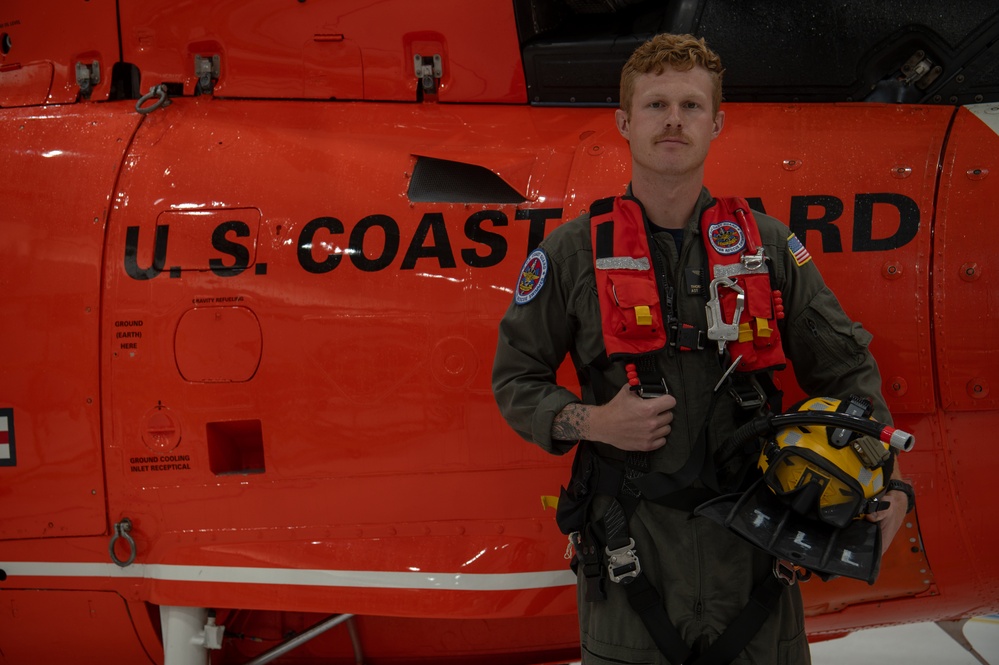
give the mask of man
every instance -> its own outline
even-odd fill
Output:
[[[784,338],[743,374],[763,378],[789,358],[806,393],[844,398],[852,394],[871,397],[877,420],[889,421],[876,364],[866,349],[871,335],[848,319],[804,250],[784,224],[759,213],[742,227],[730,222],[713,224],[709,243],[701,228],[720,206],[703,186],[704,163],[710,144],[722,132],[726,114],[720,110],[722,67],[718,56],[692,36],[659,35],[637,49],[623,69],[616,123],[632,154],[632,181],[625,198],[595,205],[589,214],[555,229],[528,258],[512,305],[501,323],[492,384],[501,412],[517,433],[552,453],[564,454],[580,443],[569,495],[584,496],[577,543],[579,613],[584,664],[615,663],[725,662],[769,664],[810,662],[798,585],[782,586],[766,612],[744,611],[760,581],[773,577],[774,559],[710,520],[692,515],[692,506],[706,494],[741,488],[754,455],[747,451],[735,463],[717,458],[721,443],[757,412],[743,408],[746,386],[756,391],[765,380],[740,379],[734,389],[731,369],[747,369],[742,342],[720,340],[708,329],[731,321],[731,304],[720,310],[722,322],[706,320],[708,245],[725,254],[735,242],[752,244],[755,227],[769,267],[746,279],[780,293],[750,330],[757,343]],[[644,236],[652,264],[611,253],[611,265],[638,274],[658,273],[658,307],[635,306],[635,316],[619,329],[667,329],[669,342],[633,367],[607,348],[614,335],[600,315],[639,286],[608,282],[599,262],[606,237],[594,230],[604,219],[613,223],[613,242],[631,242],[621,217],[628,202],[650,232]],[[648,472],[671,478],[681,490],[662,501],[646,500],[657,491],[634,491],[621,520],[613,492],[588,489],[593,468],[616,469],[639,485]],[[885,548],[903,520],[908,498],[900,492],[888,492],[892,507],[877,514]],[[709,647],[743,614],[763,622],[713,655]],[[580,377],[582,399],[556,383],[556,370],[568,352]],[[629,573],[656,592],[636,597]],[[631,548],[607,546],[614,539],[635,542]],[[668,617],[672,634],[655,625]]]

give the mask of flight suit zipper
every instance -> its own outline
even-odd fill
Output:
[[[676,298],[676,285],[681,283],[683,259],[689,255],[691,242],[685,238],[680,255],[676,252],[672,237],[667,235],[665,242],[669,248],[664,248],[654,235],[650,234],[650,249],[662,291],[663,317],[667,330],[667,357],[671,359],[676,358],[675,366],[677,374],[675,383],[667,381],[675,386],[685,385],[682,360],[678,355],[677,340],[673,338],[678,329],[679,315]],[[689,447],[688,454],[693,454],[696,441],[691,432],[691,413],[685,400],[683,404],[678,403],[676,408],[683,408],[685,431]],[[670,267],[675,274],[673,279],[669,279]]]
[[[663,275],[664,285],[664,294],[666,306],[666,320],[667,334],[672,336],[677,328],[677,324],[679,320],[675,305],[675,291],[674,287],[666,282],[665,270]],[[668,339],[668,354],[671,358],[676,352],[676,339]]]
[[[677,256],[672,283],[664,282],[667,286],[667,302],[670,312],[669,316],[671,323],[676,324],[674,328],[669,329],[671,334],[675,329],[679,334],[679,324],[680,318],[676,298],[676,289],[682,282],[683,268],[690,253],[692,243],[685,227],[681,252],[671,251],[671,255]],[[694,454],[694,447],[697,443],[691,428],[692,415],[686,399],[683,404],[686,433],[690,454]],[[679,349],[678,339],[671,339],[670,352],[678,354],[676,363],[679,376],[680,385],[686,385],[683,375],[682,353]]]

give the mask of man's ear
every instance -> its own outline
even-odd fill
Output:
[[[629,123],[629,118],[627,112],[619,108],[615,112],[615,121],[619,132],[625,140],[630,140],[629,135],[630,130]]]
[[[725,111],[718,111],[715,116],[714,120],[714,124],[712,136],[712,140],[720,135],[721,132],[724,125],[725,115]]]

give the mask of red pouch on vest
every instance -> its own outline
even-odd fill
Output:
[[[668,342],[655,274],[655,267],[650,253],[648,234],[640,205],[634,199],[600,199],[591,206],[591,228],[596,284],[600,307],[606,353],[611,359],[652,353],[663,349]]]

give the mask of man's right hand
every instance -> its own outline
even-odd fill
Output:
[[[640,397],[626,383],[608,403],[600,406],[577,404],[569,404],[557,415],[553,424],[553,437],[564,440],[583,439],[604,442],[625,451],[650,451],[664,446],[671,429],[670,423],[674,420],[672,410],[676,405],[676,399],[669,394],[647,399]]]

